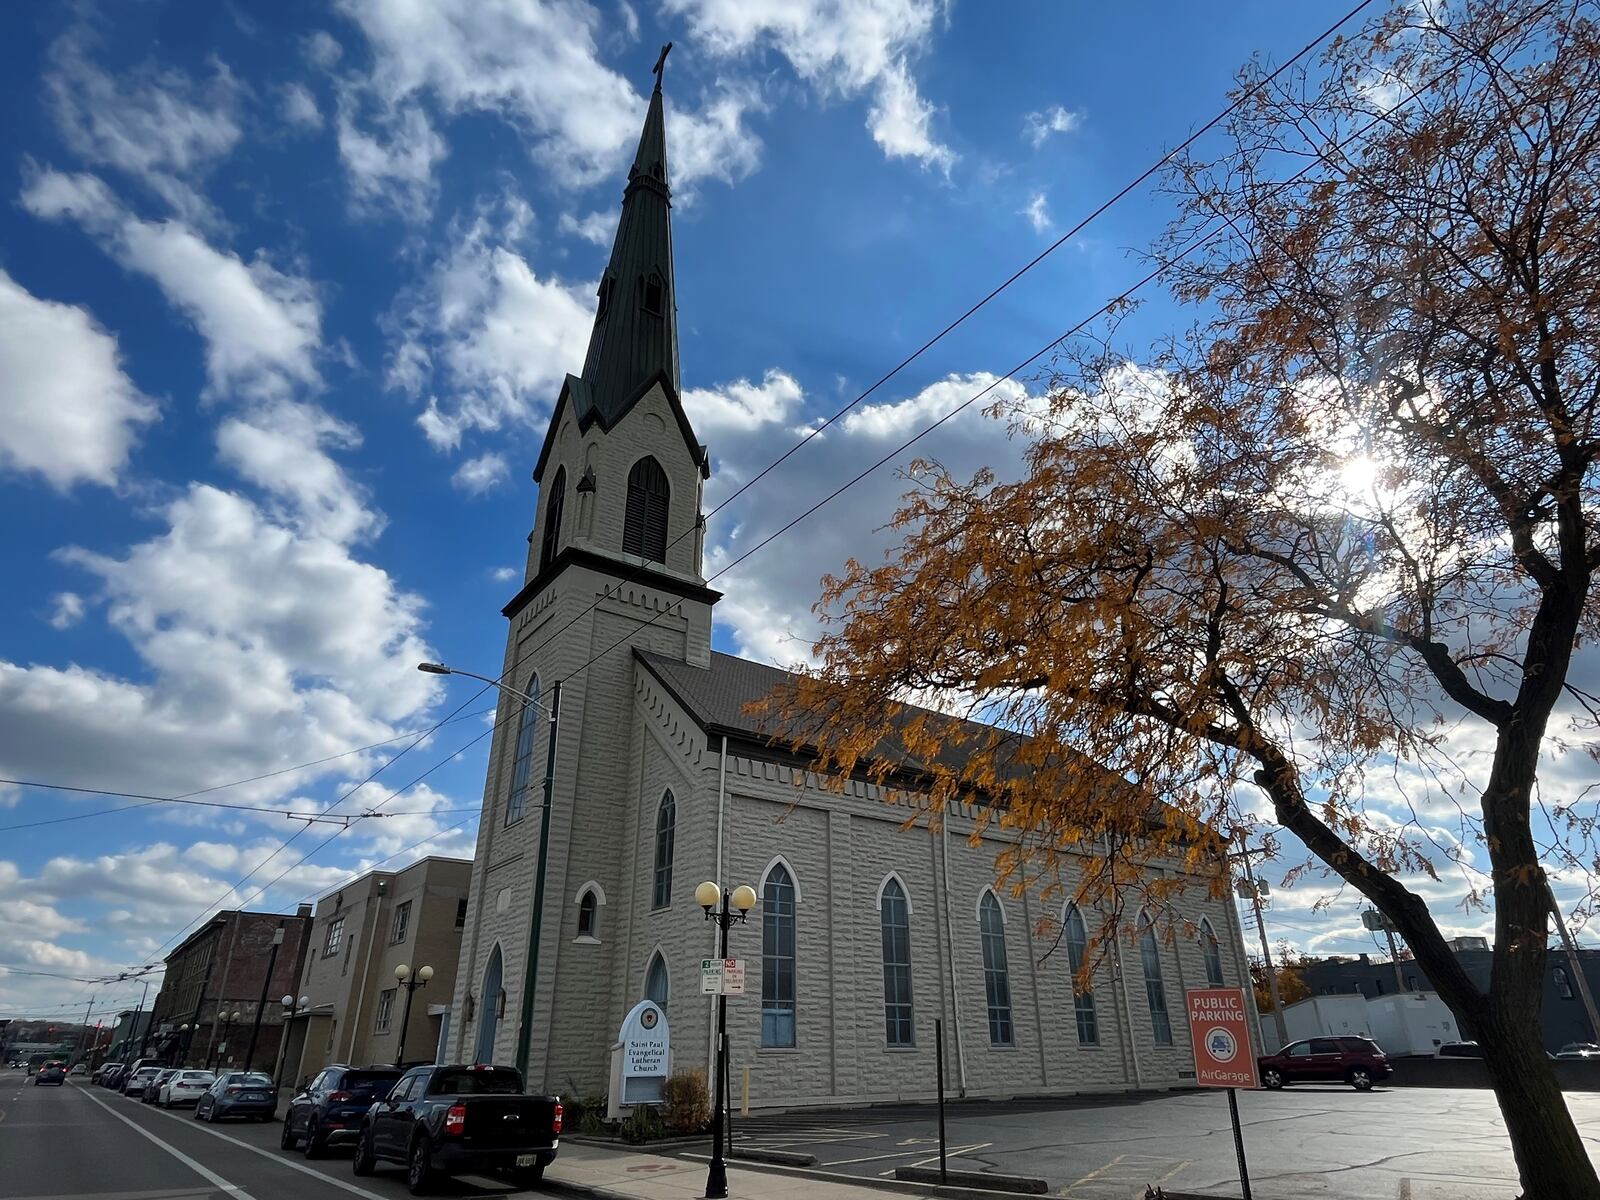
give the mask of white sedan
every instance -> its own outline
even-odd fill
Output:
[[[199,1098],[216,1080],[216,1074],[207,1070],[181,1070],[172,1076],[163,1086],[157,1097],[157,1103],[164,1108],[171,1108],[177,1105],[194,1105]]]

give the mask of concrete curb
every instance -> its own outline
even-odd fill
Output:
[[[747,1169],[775,1174],[794,1175],[832,1184],[921,1197],[941,1197],[947,1200],[1016,1200],[1019,1192],[985,1187],[916,1183],[890,1178],[854,1176],[815,1168],[794,1167],[747,1160],[739,1160]],[[684,1159],[702,1162],[710,1161],[707,1155],[682,1155]],[[965,1173],[970,1179],[987,1179],[982,1172]],[[632,1200],[607,1194],[602,1200]],[[937,1169],[931,1172],[937,1179]]]
[[[814,1167],[819,1163],[817,1157],[811,1154],[785,1151],[757,1149],[734,1149],[729,1152],[728,1157],[729,1161],[756,1163],[766,1163],[797,1168]]]
[[[947,1170],[944,1174],[948,1184],[966,1189],[985,1187],[990,1190],[1033,1195],[1045,1195],[1049,1190],[1048,1182],[1042,1178],[1011,1175],[996,1173]],[[922,1184],[940,1184],[941,1174],[937,1168],[911,1167],[896,1167],[894,1174],[896,1180]]]

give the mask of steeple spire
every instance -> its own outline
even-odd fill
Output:
[[[679,364],[662,78],[669,42],[652,68],[656,80],[623,199],[622,211],[610,260],[599,287],[596,317],[582,373],[590,401],[608,426],[618,419],[658,376],[664,376],[674,393],[681,390]]]

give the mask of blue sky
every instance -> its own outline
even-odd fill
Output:
[[[532,464],[561,375],[580,366],[593,299],[660,43],[675,41],[666,75],[685,404],[714,457],[713,504],[1217,111],[1235,70],[1253,53],[1281,62],[1345,11],[1347,4],[940,5],[929,0],[660,0],[482,0],[197,5],[147,2],[5,7],[0,35],[0,542],[9,571],[0,599],[0,775],[170,797],[387,741],[386,747],[207,794],[206,799],[299,812],[326,807],[473,692],[413,672],[422,657],[487,671],[502,655],[502,603],[516,591],[533,509]],[[280,814],[156,804],[123,814],[0,831],[0,964],[82,977],[148,962],[221,896],[236,905],[332,832],[316,826],[237,889],[297,825]],[[1137,257],[1172,209],[1149,187],[1129,197],[713,522],[707,562],[715,568],[1144,274]],[[420,745],[335,810],[354,814],[382,801],[400,816],[360,822],[252,903],[282,909],[397,851],[470,854],[488,738],[472,714]],[[802,657],[819,576],[851,553],[874,554],[900,484],[887,470],[719,581],[718,648],[785,663]],[[974,411],[921,448],[961,469],[1015,465],[1018,449]],[[128,802],[0,785],[0,827],[71,816]],[[1298,942],[1371,948],[1345,902],[1330,917],[1284,905],[1282,933]],[[91,988],[0,971],[0,1013],[81,1002]],[[1188,319],[1153,291],[1125,333],[1151,337]]]

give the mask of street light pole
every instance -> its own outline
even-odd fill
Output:
[[[394,973],[401,987],[405,988],[406,996],[395,1063],[396,1069],[403,1069],[404,1059],[403,1055],[414,993],[417,988],[426,986],[433,976],[434,971],[431,965],[425,965],[413,974],[408,964],[402,963],[396,966]]]
[[[705,1193],[706,1200],[724,1200],[728,1195],[726,1165],[724,1157],[724,1129],[726,1102],[726,985],[718,991],[712,1151]],[[696,887],[695,898],[704,910],[706,919],[715,922],[719,929],[720,957],[727,961],[729,928],[735,923],[744,923],[757,898],[753,889],[744,884],[730,892],[717,882],[707,881]],[[730,902],[738,911],[731,911]]]
[[[277,1066],[273,1077],[275,1086],[280,1084],[286,1056],[289,1024],[292,1019],[310,1006],[310,998],[302,995],[297,1002],[292,995],[284,995],[279,1002],[284,1010],[282,1025],[283,1032],[280,1037],[280,1050]]]
[[[264,980],[255,1014],[243,1068],[247,1072],[251,1069],[269,993],[277,956],[285,937],[285,924],[280,919],[275,930]]]
[[[481,681],[548,713],[547,759],[543,788],[535,885],[530,922],[529,948],[521,1001],[517,1042],[516,1065],[526,1084],[531,1054],[532,1025],[539,965],[555,766],[561,690],[561,680],[554,681],[548,708],[530,696],[494,678],[436,663],[418,663],[418,669],[425,673],[444,675],[460,675]]]

